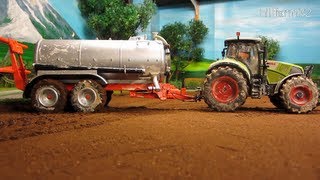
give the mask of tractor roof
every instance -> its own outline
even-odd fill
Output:
[[[235,43],[238,42],[247,42],[256,43],[260,43],[262,42],[261,38],[244,37],[239,37],[239,39],[232,37],[234,38],[227,38],[225,41],[225,45],[226,45],[233,42]]]

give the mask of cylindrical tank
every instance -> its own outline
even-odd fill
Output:
[[[120,72],[127,72],[126,70],[137,70],[145,76],[163,74],[170,70],[170,62],[166,53],[166,48],[161,40],[140,40],[134,39],[132,40],[40,40],[37,44],[35,51],[35,59],[34,64],[36,70],[40,70],[61,69],[66,70],[71,69],[75,70],[80,69],[104,69],[107,73],[108,69],[113,70],[122,69],[125,71],[117,71]]]

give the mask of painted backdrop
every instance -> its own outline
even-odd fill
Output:
[[[236,31],[240,31],[242,36],[250,36],[265,35],[280,41],[281,51],[277,59],[278,60],[296,63],[320,63],[318,56],[318,52],[320,33],[320,1],[296,0],[272,0],[268,1],[258,0],[246,0],[242,1],[212,2],[200,3],[200,19],[209,27],[209,33],[205,41],[202,45],[205,49],[205,58],[212,59],[221,58],[221,51],[223,47],[223,40],[228,37],[234,36]],[[159,7],[157,14],[153,19],[146,33],[153,31],[159,31],[161,27],[168,23],[172,23],[176,21],[187,22],[194,17],[194,11],[191,5],[186,4],[184,5]],[[86,34],[87,28],[77,6],[77,0],[49,0],[50,4],[60,13],[81,38],[94,38]],[[133,3],[139,3],[143,0],[134,0]]]

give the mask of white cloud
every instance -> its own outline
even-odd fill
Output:
[[[286,23],[287,19],[285,18],[271,18],[253,17],[241,17],[237,18],[230,18],[223,21],[222,22],[219,18],[216,22],[216,24],[220,24],[226,26],[230,26],[242,28],[248,28],[263,27],[267,27],[271,28],[276,27],[285,23]]]
[[[221,29],[216,29],[215,32],[215,36],[220,38],[224,39],[229,36],[232,34],[228,34],[230,33],[226,31]]]
[[[265,32],[263,35],[274,39],[279,41],[280,42],[287,42],[292,38],[294,37],[290,36],[290,32],[286,31],[281,31],[283,32],[276,32],[268,33],[270,32]]]
[[[318,21],[310,21],[308,22],[302,23],[301,26],[307,28],[314,28],[318,26],[320,26],[320,22]]]

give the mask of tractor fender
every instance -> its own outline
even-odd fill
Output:
[[[248,81],[249,82],[250,82],[251,76],[251,72],[247,65],[241,62],[233,60],[228,59],[226,60],[217,61],[211,64],[208,69],[206,73],[207,74],[211,73],[212,69],[216,68],[220,66],[227,66],[235,68],[239,70],[245,77]]]
[[[31,92],[32,89],[35,84],[41,80],[46,79],[51,79],[62,80],[62,81],[67,79],[75,81],[85,79],[91,79],[96,80],[103,86],[107,85],[108,83],[106,79],[105,79],[101,76],[97,74],[67,74],[69,75],[63,74],[54,74],[56,75],[50,74],[46,74],[38,76],[37,76],[31,79],[26,86],[24,91],[23,94],[23,98],[30,98]]]
[[[277,84],[274,90],[273,94],[278,94],[280,89],[285,82],[287,80],[293,77],[303,75],[303,73],[293,73],[295,74],[291,74],[287,76],[277,83]]]

